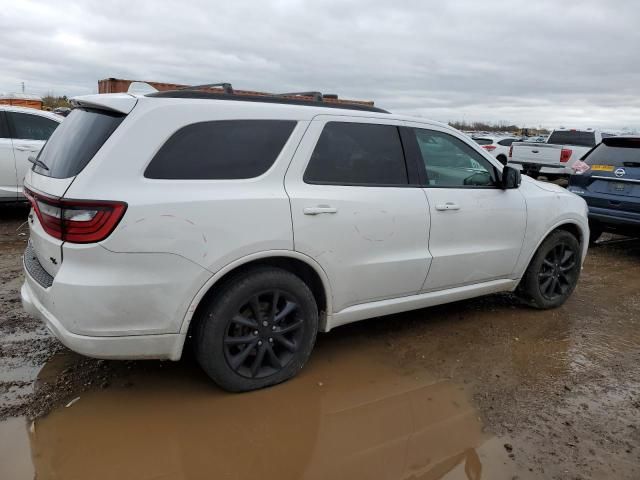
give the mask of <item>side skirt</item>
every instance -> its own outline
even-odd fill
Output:
[[[481,283],[403,297],[378,301],[351,306],[335,313],[327,319],[327,325],[326,332],[338,326],[369,318],[393,314],[462,300],[494,293],[514,290],[518,284],[520,280],[506,279],[501,279]]]

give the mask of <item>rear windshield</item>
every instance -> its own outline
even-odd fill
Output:
[[[494,141],[490,139],[478,138],[473,138],[473,139],[477,144],[482,145],[491,145],[493,142]]]
[[[39,174],[55,178],[68,178],[77,175],[90,161],[96,153],[124,119],[125,114],[92,109],[74,109],[53,133],[39,154],[38,159],[47,166],[48,170],[38,165],[34,165],[34,171]]]
[[[640,167],[640,139],[623,141],[620,138],[611,143],[612,139],[607,141],[614,145],[602,143],[597,147],[591,151],[584,161],[590,165],[607,165],[617,167]]]
[[[548,144],[581,146],[592,147],[596,145],[594,132],[581,131],[559,130],[552,133],[547,141]]]

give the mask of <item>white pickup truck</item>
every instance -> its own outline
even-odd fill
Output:
[[[551,179],[568,176],[574,173],[573,164],[592,148],[601,142],[602,138],[613,136],[595,129],[572,129],[561,128],[553,130],[546,143],[514,142],[509,151],[508,164],[522,170],[522,172],[534,178],[542,174]]]

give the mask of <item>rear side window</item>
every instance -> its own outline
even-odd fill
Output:
[[[175,132],[160,149],[145,171],[145,177],[155,179],[207,180],[218,179],[243,179],[256,177],[266,172],[276,160],[296,125],[296,121],[270,120],[231,120],[203,122],[188,125]]]
[[[616,167],[640,167],[640,138],[636,139],[630,139],[612,138],[606,140],[607,144],[602,143],[592,150],[588,156],[583,160],[590,165],[606,165]]]
[[[493,144],[493,140],[492,139],[474,138],[473,139],[477,144],[482,145],[489,145]]]
[[[304,175],[305,183],[372,186],[388,186],[409,184],[400,135],[397,126],[342,122],[328,122],[322,131]]]
[[[77,175],[89,162],[113,132],[120,124],[124,118],[124,114],[100,110],[86,109],[74,109],[55,131],[39,154],[38,159],[48,166],[48,170],[36,165],[33,170],[40,174],[56,178],[68,178]]]
[[[498,142],[497,143],[503,146],[511,146],[515,139],[509,139],[505,139],[501,140]]]
[[[548,144],[581,146],[592,147],[596,145],[594,132],[562,130],[557,130],[552,133],[547,141]]]
[[[58,126],[58,122],[52,120],[39,115],[34,115],[25,113],[11,112],[7,112],[9,121],[13,128],[13,139],[38,140],[48,140],[51,135]]]

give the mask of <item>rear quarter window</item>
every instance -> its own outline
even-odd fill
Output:
[[[165,143],[151,161],[145,172],[145,177],[152,179],[207,180],[219,179],[224,180],[254,178],[266,172],[274,163],[294,129],[297,121],[281,120],[229,120],[201,122],[185,126],[174,133]]]
[[[477,144],[482,145],[489,145],[493,144],[493,140],[492,139],[474,138],[473,139]]]

